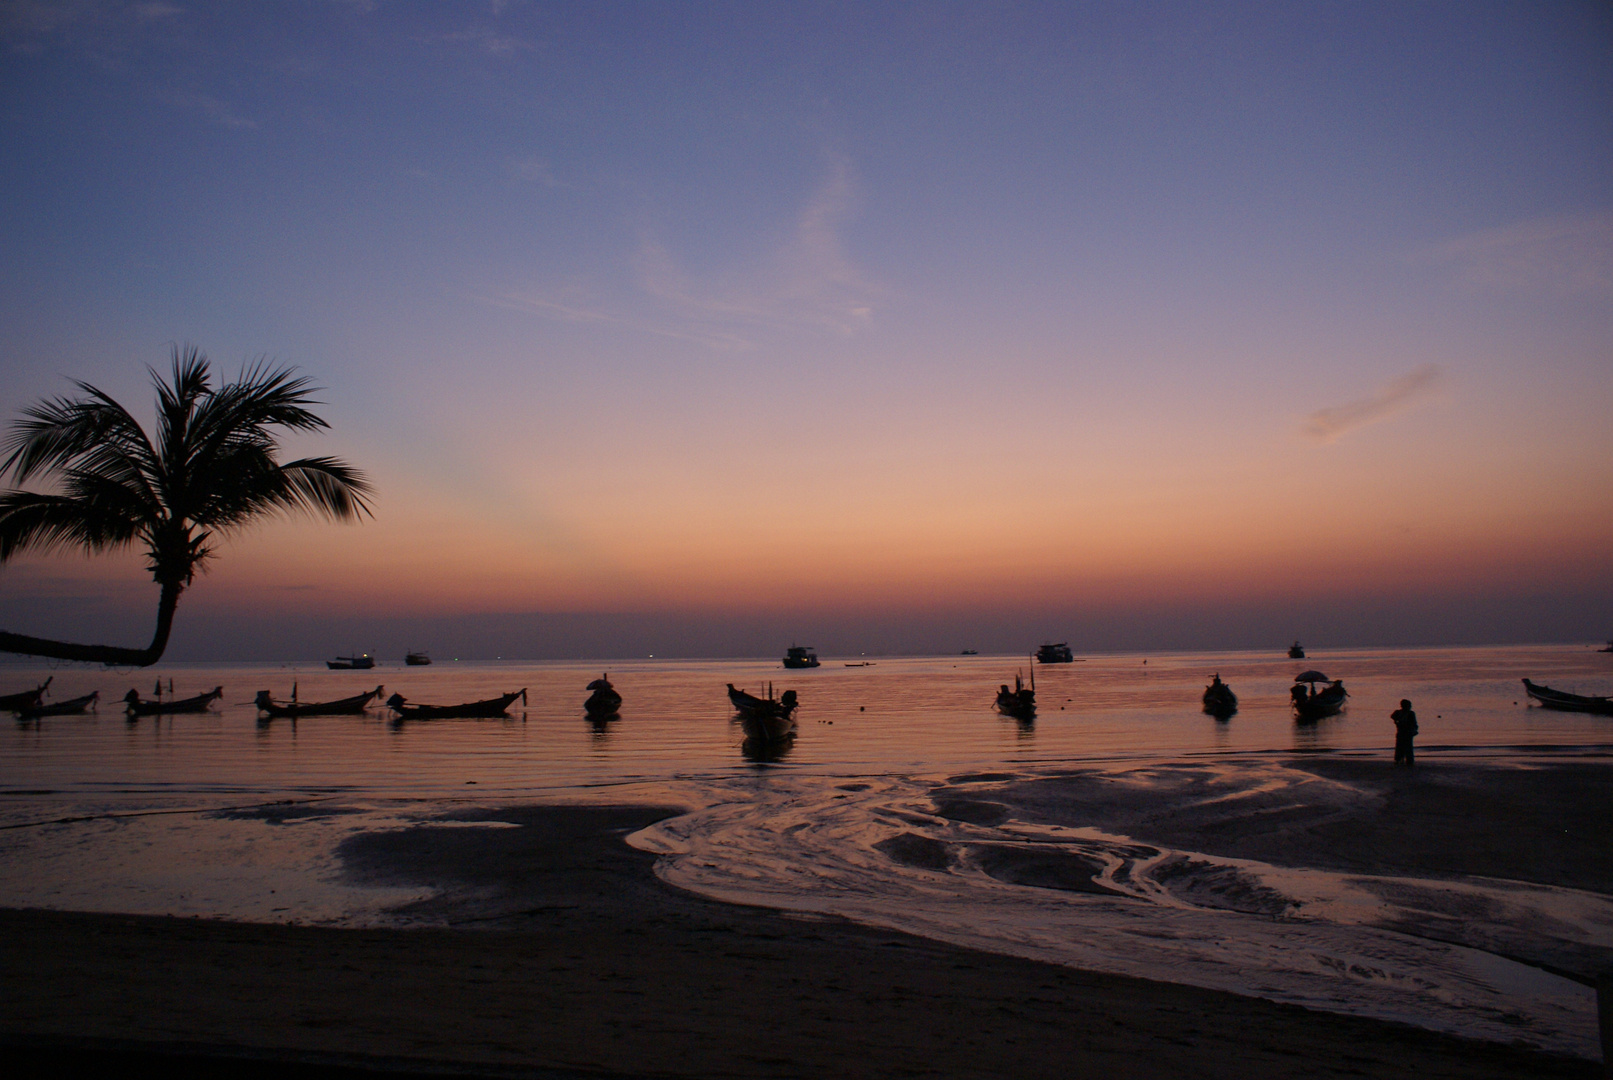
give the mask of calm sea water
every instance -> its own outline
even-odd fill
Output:
[[[1603,759],[1613,752],[1613,719],[1530,708],[1520,678],[1580,693],[1613,693],[1613,656],[1585,646],[1317,651],[1303,661],[1258,653],[1106,655],[1034,670],[1041,709],[1033,723],[1000,717],[992,708],[996,686],[1031,668],[1022,657],[827,659],[819,670],[784,671],[776,660],[615,661],[607,669],[625,700],[619,719],[591,723],[580,708],[600,664],[491,662],[333,673],[319,665],[165,666],[137,673],[0,665],[0,694],[53,677],[54,700],[101,690],[101,712],[0,726],[0,904],[357,925],[399,922],[392,908],[424,891],[360,886],[345,876],[337,847],[357,831],[442,825],[444,814],[524,800],[669,804],[689,810],[630,839],[661,856],[657,872],[673,883],[716,898],[846,917],[976,947],[1097,969],[1177,981],[1596,1056],[1594,995],[1548,970],[1613,946],[1613,898],[1508,882],[1366,878],[1170,851],[1084,827],[1078,805],[1057,825],[962,821],[936,813],[937,795],[1084,770],[1133,787],[1188,767],[1219,778],[1226,791],[1317,805],[1359,798],[1355,791],[1283,767],[1297,753],[1389,758],[1393,709],[1407,696],[1420,714],[1419,755],[1523,767],[1548,758]],[[260,722],[250,702],[258,690],[317,702],[380,685],[420,703],[455,703],[525,688],[529,699],[502,719],[394,723],[389,714]],[[1071,858],[1102,867],[1107,896],[1016,884],[969,854],[945,863],[889,857],[892,844],[1004,857]],[[799,691],[798,737],[781,748],[750,747],[727,705],[725,683],[759,691]],[[1309,726],[1294,723],[1287,704],[1292,676],[1310,667],[1344,680],[1352,695],[1344,714]],[[183,697],[222,685],[225,703],[210,714],[125,720],[119,699],[132,686],[148,696],[159,677]],[[1200,712],[1201,690],[1216,672],[1240,695],[1240,712],[1222,723]],[[1433,913],[1464,928],[1453,945],[1397,930]]]
[[[1018,657],[881,658],[862,668],[831,657],[818,670],[786,671],[774,660],[616,661],[607,666],[625,700],[620,719],[596,725],[582,715],[583,688],[602,668],[578,663],[442,662],[419,669],[387,664],[370,671],[328,671],[323,664],[167,665],[134,674],[82,668],[0,667],[0,692],[22,689],[53,675],[52,700],[101,690],[99,714],[9,723],[0,733],[0,794],[45,790],[61,793],[361,791],[374,794],[424,796],[461,792],[467,782],[504,791],[743,773],[761,766],[826,773],[875,773],[1038,766],[1169,756],[1308,751],[1384,751],[1392,745],[1390,714],[1403,696],[1412,698],[1421,720],[1421,751],[1497,755],[1554,748],[1581,753],[1613,747],[1613,721],[1528,707],[1520,677],[1584,693],[1613,693],[1613,656],[1582,646],[1321,652],[1301,662],[1254,653],[1095,656],[1067,665],[1035,666],[1040,714],[1031,724],[1000,717],[991,707],[996,687],[1031,667]],[[393,724],[384,708],[364,716],[260,723],[250,702],[258,689],[313,702],[351,695],[379,684],[416,702],[453,704],[526,687],[530,704],[514,706],[505,721],[459,720]],[[724,693],[726,682],[761,692],[771,680],[775,689],[797,688],[802,702],[797,739],[765,762],[748,755]],[[1352,693],[1345,714],[1311,725],[1294,724],[1287,703],[1292,676],[1309,667],[1343,680]],[[208,714],[125,721],[118,699],[133,686],[149,697],[158,677],[182,697],[223,685],[223,705]],[[1240,695],[1239,713],[1220,723],[1200,712],[1201,690],[1217,671]]]

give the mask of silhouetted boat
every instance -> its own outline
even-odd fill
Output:
[[[608,679],[608,673],[603,673],[601,678],[590,682],[585,688],[593,692],[584,702],[585,713],[593,717],[611,716],[618,713],[623,700]]]
[[[386,701],[387,706],[399,714],[398,719],[496,718],[505,716],[508,709],[517,697],[526,705],[526,688],[496,698],[456,705],[443,706],[408,704],[402,695],[396,693]]]
[[[427,653],[423,651],[411,651],[406,654],[405,663],[408,666],[426,666],[432,663],[431,659]]]
[[[1613,653],[1613,640],[1610,640],[1606,646],[1596,651],[1607,653]]]
[[[1537,684],[1526,678],[1522,680],[1528,696],[1544,707],[1555,710],[1606,715],[1613,715],[1613,698],[1606,696],[1588,696],[1559,691]]]
[[[746,734],[750,738],[770,741],[788,738],[795,729],[793,714],[798,704],[797,691],[787,690],[775,701],[770,685],[768,698],[762,698],[737,689],[729,682],[727,689],[730,702],[740,717]]]
[[[19,717],[26,719],[35,719],[43,717],[78,714],[84,713],[98,702],[99,690],[83,696],[47,705],[42,703],[26,708],[17,710]]]
[[[1203,693],[1203,711],[1219,719],[1226,719],[1238,711],[1238,700],[1236,695],[1227,684],[1221,681],[1218,672]]]
[[[328,668],[334,670],[365,670],[372,669],[375,665],[375,659],[368,654],[355,657],[338,657],[334,660],[326,661]]]
[[[350,715],[362,714],[369,704],[380,697],[385,688],[379,685],[372,691],[328,702],[299,702],[295,697],[289,701],[275,701],[267,690],[259,691],[254,703],[260,712],[270,717],[286,717],[295,718],[311,716]]]
[[[44,682],[34,689],[0,696],[0,710],[19,711],[39,705],[44,694],[53,680],[53,676],[49,676]]]
[[[137,690],[131,689],[124,699],[128,715],[132,717],[163,714],[196,713],[207,711],[208,707],[223,696],[223,691],[221,686],[209,692],[189,698],[166,700],[141,700]]]
[[[960,655],[969,656],[978,655],[978,650],[972,649],[965,649],[960,652]]]
[[[1073,662],[1073,653],[1067,643],[1048,643],[1038,647],[1035,657],[1038,662],[1045,664]]]
[[[1296,720],[1309,723],[1341,712],[1348,694],[1340,680],[1335,680],[1325,689],[1319,692],[1314,690],[1314,681],[1325,681],[1325,676],[1314,680],[1302,679],[1291,688],[1291,700]],[[1312,683],[1308,693],[1305,687],[1304,682]],[[1307,674],[1320,675],[1313,672]]]
[[[1305,658],[1305,651],[1298,639],[1288,648],[1288,657],[1294,659],[1300,659]]]
[[[1024,720],[1034,719],[1036,709],[1033,667],[1032,672],[1032,684],[1028,687],[1024,686],[1020,674],[1016,672],[1014,690],[1009,690],[1006,684],[1001,685],[996,698],[996,708],[1002,714]]]
[[[784,668],[795,669],[815,668],[821,665],[819,659],[811,647],[792,646],[788,648],[785,656],[782,661]]]

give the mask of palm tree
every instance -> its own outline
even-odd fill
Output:
[[[154,443],[131,414],[99,388],[75,380],[82,397],[48,399],[27,409],[14,428],[0,472],[20,485],[37,475],[57,477],[59,494],[12,490],[0,495],[0,564],[23,552],[79,548],[90,554],[140,545],[148,556],[148,568],[161,589],[156,628],[150,645],[143,649],[64,643],[0,631],[0,651],[114,665],[145,666],[155,663],[165,650],[179,596],[214,553],[213,541],[273,512],[307,512],[338,520],[357,520],[368,514],[369,481],[350,465],[327,456],[279,464],[271,428],[305,432],[329,426],[305,406],[314,405],[308,380],[260,362],[244,368],[238,380],[213,389],[207,358],[194,348],[174,349],[170,382],[151,371],[157,394],[157,429]]]

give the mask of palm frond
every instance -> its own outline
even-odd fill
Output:
[[[137,539],[141,531],[127,517],[108,512],[108,508],[92,501],[73,497],[14,490],[0,494],[0,562],[8,561],[16,555],[29,551],[47,553],[67,548],[78,548],[91,552],[126,547]]]
[[[11,473],[15,483],[23,483],[36,474],[73,466],[86,455],[100,459],[127,458],[131,467],[142,468],[154,460],[153,450],[138,422],[112,398],[90,384],[76,381],[75,385],[87,395],[87,399],[55,398],[26,408],[6,444],[7,458],[0,466],[0,475]]]

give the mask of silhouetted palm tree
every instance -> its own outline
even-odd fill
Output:
[[[259,363],[244,369],[238,380],[213,390],[208,361],[195,349],[174,350],[171,382],[151,371],[157,394],[156,443],[121,405],[95,387],[79,381],[80,399],[57,398],[31,406],[15,424],[0,475],[10,474],[19,486],[38,474],[57,477],[59,494],[14,490],[0,494],[0,564],[23,552],[77,547],[91,553],[143,545],[151,573],[161,589],[155,634],[147,649],[63,643],[0,631],[0,651],[108,664],[142,666],[157,662],[165,650],[179,596],[213,552],[212,540],[275,511],[314,513],[338,520],[355,520],[370,512],[365,498],[372,490],[365,476],[344,462],[323,456],[278,464],[272,427],[301,432],[329,426],[305,407],[312,404],[309,381]]]

